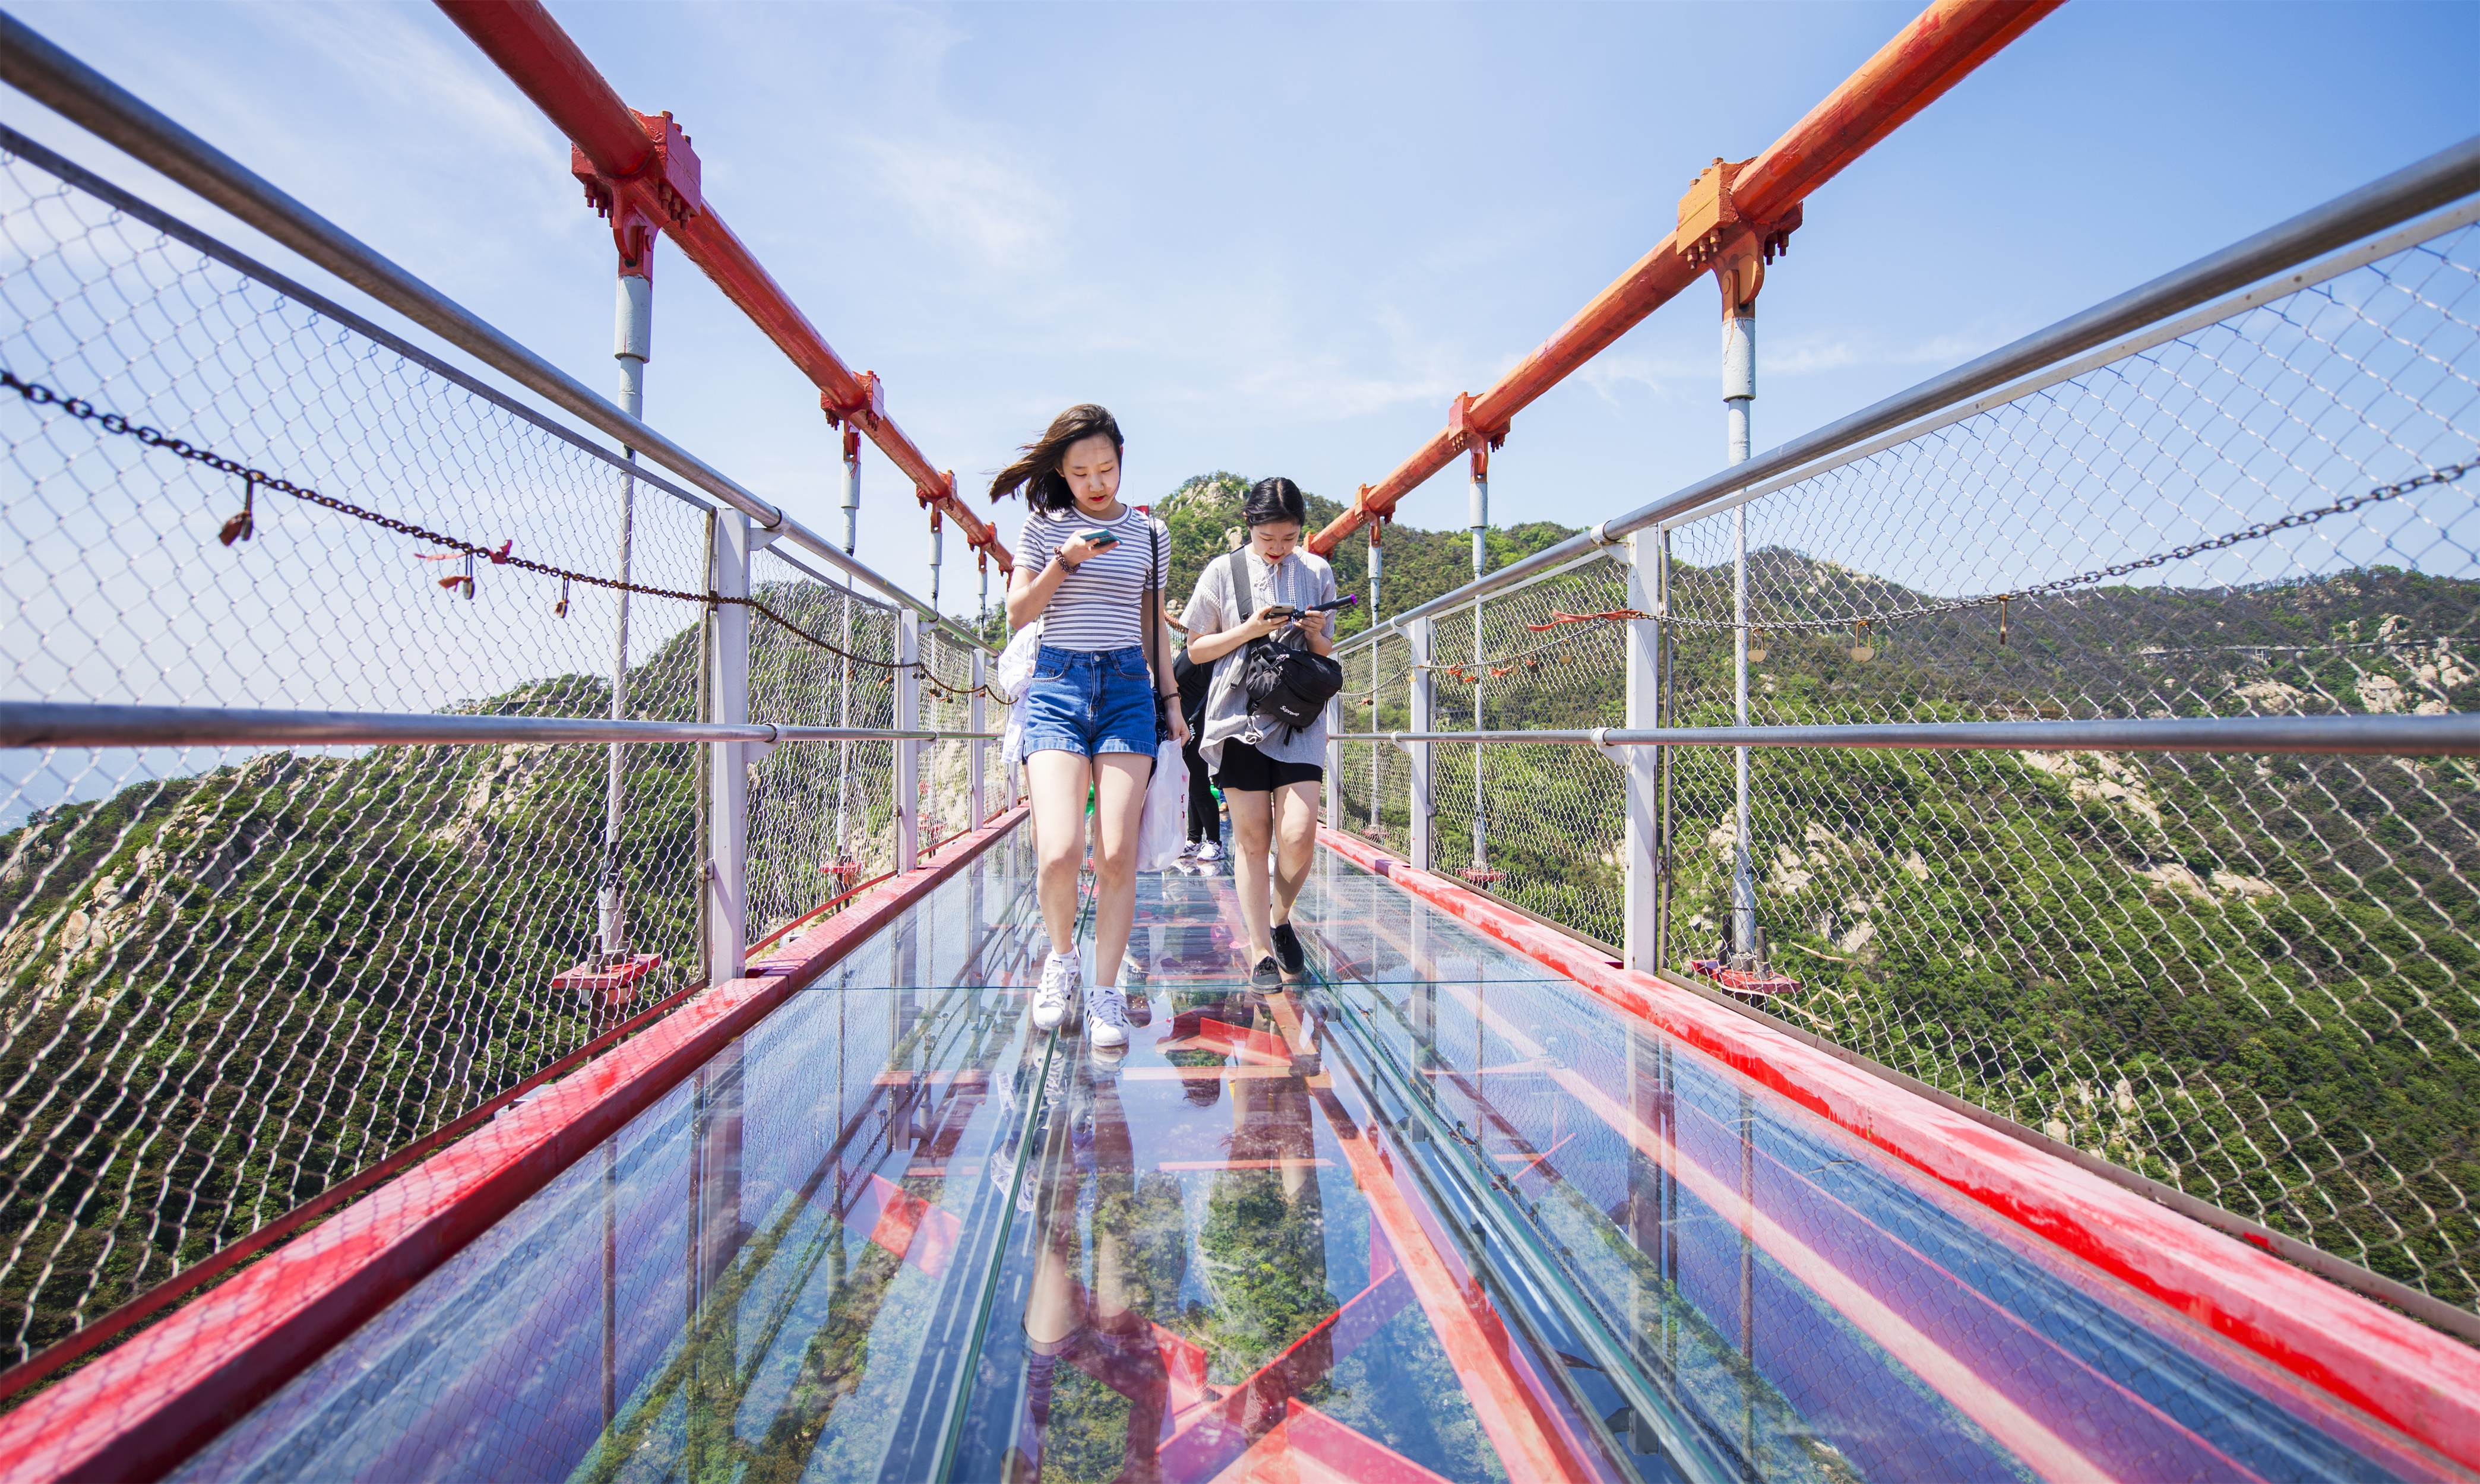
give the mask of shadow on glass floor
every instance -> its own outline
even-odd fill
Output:
[[[1135,943],[1146,1019],[1124,1055],[1098,1058],[1076,1036],[1027,1036],[1024,993],[1042,947],[1020,840],[998,845],[536,1194],[192,1461],[182,1478],[1294,1480],[2418,1477],[2451,1471],[2142,1296],[1339,859],[1324,855],[1297,913],[1317,977],[1268,994],[1245,985],[1231,883],[1220,873],[1144,878]]]

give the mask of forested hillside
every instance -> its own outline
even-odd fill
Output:
[[[1240,503],[1253,480],[1218,471],[1187,480],[1153,507],[1172,532],[1174,596],[1185,597],[1207,562],[1236,548],[1242,535]],[[1384,529],[1381,601],[1376,618],[1400,613],[1472,579],[1469,530],[1436,531],[1390,523]],[[1367,544],[1357,535],[1341,543],[1330,556],[1340,593],[1361,593],[1364,602],[1342,618],[1337,633],[1345,636],[1368,627],[1374,619],[1367,601]],[[1486,541],[1492,570],[1576,534],[1576,530],[1543,521],[1489,530]],[[1341,514],[1345,506],[1310,493],[1306,498],[1312,532]]]

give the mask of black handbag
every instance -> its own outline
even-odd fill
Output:
[[[1284,742],[1315,724],[1330,701],[1342,689],[1343,676],[1338,662],[1312,652],[1302,640],[1282,641],[1270,636],[1252,641],[1243,652],[1240,687],[1253,717],[1285,727]],[[1229,559],[1235,608],[1246,608],[1251,591],[1245,551],[1234,551]]]

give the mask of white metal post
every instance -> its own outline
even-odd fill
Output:
[[[1373,518],[1367,528],[1368,558],[1367,565],[1367,606],[1370,624],[1375,627],[1381,613],[1382,557],[1382,529],[1383,521]]]
[[[1622,950],[1626,968],[1650,973],[1662,966],[1657,917],[1662,844],[1659,823],[1659,748],[1635,747],[1623,750],[1626,798],[1625,864]],[[1660,726],[1658,665],[1665,609],[1658,572],[1664,549],[1658,532],[1642,532],[1628,538],[1627,606],[1634,611],[1657,615],[1656,619],[1629,621],[1626,627],[1624,726],[1633,730]]]
[[[1477,742],[1473,746],[1472,801],[1470,816],[1470,879],[1477,884],[1484,884],[1488,881],[1485,761],[1485,745]],[[1477,733],[1485,729],[1485,696],[1487,678],[1484,645],[1484,606],[1477,599],[1472,609],[1473,641],[1472,727]]]
[[[1735,748],[1736,778],[1735,854],[1732,892],[1732,952],[1734,966],[1756,968],[1756,916],[1750,813],[1750,748]],[[1754,319],[1750,315],[1735,313],[1724,320],[1723,381],[1728,425],[1729,463],[1744,463],[1750,455],[1750,411],[1755,392]],[[1749,725],[1747,561],[1746,506],[1734,508],[1734,691],[1736,722],[1743,727]]]
[[[1423,740],[1407,743],[1408,767],[1408,863],[1416,870],[1431,870],[1433,834],[1431,744]],[[1410,695],[1408,730],[1416,733],[1427,732],[1433,728],[1433,677],[1431,671],[1433,620],[1421,617],[1406,625],[1406,635],[1410,653]]]
[[[917,865],[919,839],[919,742],[900,739],[893,744],[894,780],[895,869],[900,872],[912,871]],[[915,666],[919,659],[919,616],[910,608],[897,610],[896,618],[895,730],[917,729],[920,716],[920,685]]]
[[[834,863],[840,870],[845,861],[856,860],[849,838],[848,805],[854,782],[851,764],[852,743],[840,741],[837,746],[837,775],[834,846],[836,854]],[[850,658],[840,657],[838,662],[838,727],[849,729],[852,725],[851,706],[854,666]],[[841,647],[845,656],[853,653],[853,597],[848,590],[840,601]],[[848,888],[858,876],[849,879],[840,874],[833,880],[836,894]]]
[[[857,520],[861,490],[861,469],[858,429],[847,424],[842,437],[843,470],[841,502],[844,519],[844,551],[848,555],[854,555],[857,542]]]
[[[1476,579],[1484,575],[1486,561],[1485,535],[1488,520],[1488,480],[1485,466],[1477,454],[1469,484],[1470,499],[1470,530],[1472,546],[1472,569]]]
[[[1471,877],[1477,885],[1486,883],[1487,857],[1485,792],[1484,747],[1476,742],[1473,751],[1473,775],[1470,835]],[[1471,500],[1472,573],[1476,581],[1485,575],[1488,493],[1485,453],[1476,451],[1470,483]],[[1485,729],[1485,703],[1487,676],[1485,650],[1484,607],[1477,598],[1472,608],[1473,729],[1478,732]]]
[[[1340,777],[1341,748],[1337,737],[1344,727],[1344,712],[1340,694],[1328,702],[1327,712],[1328,738],[1325,755],[1326,788],[1324,817],[1328,828],[1340,829],[1342,824]]]
[[[929,550],[929,601],[933,610],[937,609],[940,598],[943,547],[943,522],[940,511],[934,508],[930,514]]]
[[[711,984],[740,977],[746,943],[747,743],[710,742],[708,875],[709,971]],[[748,719],[750,610],[741,602],[717,604],[712,625],[714,650],[710,657],[714,722],[725,725],[744,725]],[[716,595],[726,598],[747,598],[752,551],[750,520],[738,511],[718,510],[713,519],[714,546],[711,557]]]
[[[616,743],[608,747],[604,875],[598,897],[598,967],[608,967],[628,958],[622,839],[625,811],[626,747]],[[630,417],[643,419],[644,370],[651,357],[652,279],[624,272],[617,280],[615,314],[615,357],[618,367],[617,403]],[[625,585],[632,580],[635,479],[622,477],[616,575],[623,587],[617,592],[610,709],[611,720],[627,721],[630,609],[631,596]],[[624,455],[633,464],[637,460],[634,448],[624,448]]]
[[[970,652],[969,682],[972,688],[968,706],[968,729],[977,735],[968,746],[968,806],[970,812],[969,827],[978,829],[992,814],[986,792],[985,745],[977,736],[987,729],[985,696],[982,689],[987,679],[989,655],[978,647]]]

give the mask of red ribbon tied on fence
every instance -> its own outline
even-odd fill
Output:
[[[1650,619],[1653,615],[1631,609],[1624,609],[1591,614],[1572,614],[1555,611],[1548,623],[1525,626],[1529,631],[1541,632],[1568,624],[1625,621]]]

